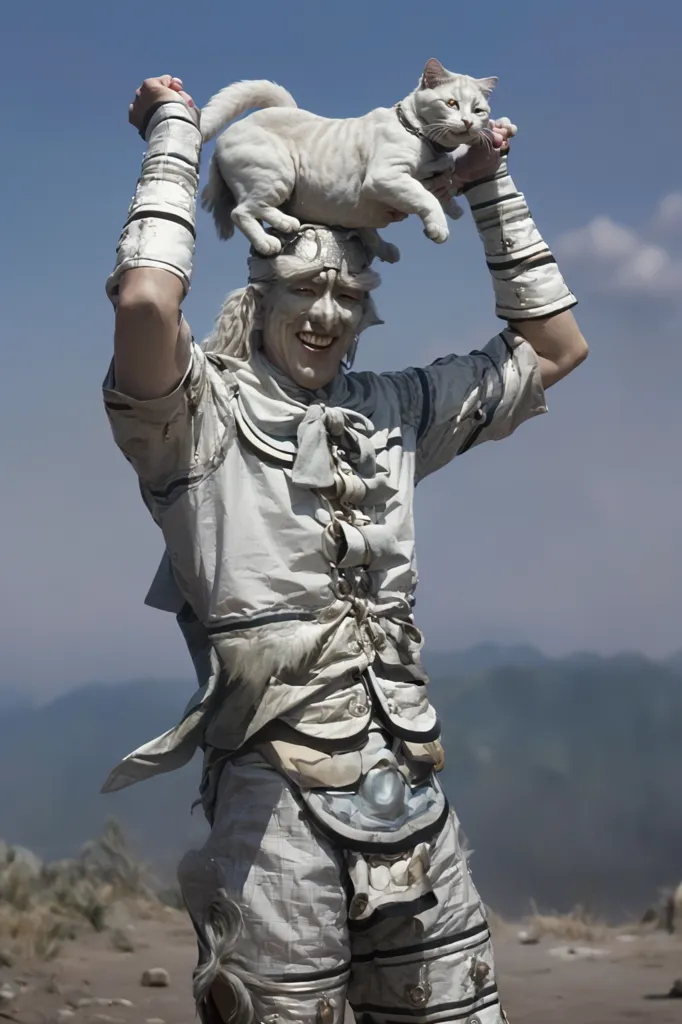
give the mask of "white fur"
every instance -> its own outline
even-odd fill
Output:
[[[203,139],[212,138],[223,127],[250,107],[268,107],[230,125],[217,142],[201,204],[213,214],[220,237],[230,238],[235,223],[261,255],[273,255],[281,250],[281,241],[264,231],[263,220],[285,234],[299,229],[301,222],[360,229],[366,243],[378,258],[392,262],[399,258],[398,250],[379,236],[376,229],[392,222],[390,211],[417,214],[423,221],[426,236],[439,243],[448,240],[446,212],[455,220],[462,212],[453,199],[443,205],[419,181],[451,165],[451,155],[437,157],[428,143],[407,131],[392,108],[378,108],[357,119],[328,119],[297,108],[289,93],[272,82],[240,82],[223,89],[206,104],[200,117]],[[497,80],[453,74],[433,59],[428,62],[417,88],[400,104],[409,122],[447,148],[485,141],[490,109],[486,100]]]

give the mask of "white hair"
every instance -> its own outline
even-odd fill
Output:
[[[231,291],[224,301],[212,332],[201,345],[205,351],[226,355],[239,360],[248,361],[252,351],[259,343],[263,305],[268,294],[276,280],[291,281],[312,276],[325,270],[323,263],[311,263],[294,255],[276,256],[267,262],[272,266],[272,272],[267,279],[249,283],[246,287]],[[367,267],[357,274],[353,275],[344,270],[339,271],[338,281],[343,286],[363,289],[365,293],[363,301],[363,315],[358,328],[358,335],[368,327],[382,322],[379,317],[370,292],[378,287],[381,282],[379,274]]]

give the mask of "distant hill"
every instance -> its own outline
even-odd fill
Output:
[[[431,654],[426,660],[432,679],[432,698],[442,717],[446,756],[443,780],[475,851],[471,864],[485,900],[506,914],[526,911],[531,896],[544,908],[567,909],[578,901],[614,917],[642,911],[660,886],[682,880],[682,742],[682,667],[675,662],[657,663],[637,655],[604,658],[588,654],[552,660],[531,648],[482,646],[467,651]],[[99,796],[99,787],[118,757],[175,723],[192,691],[192,683],[143,681],[82,687],[38,709],[0,699],[0,836],[52,858],[70,855],[99,831],[105,819],[114,814],[124,822],[136,850],[156,865],[164,877],[170,875],[181,852],[206,834],[201,811],[189,817],[198,782],[199,763],[115,795]]]

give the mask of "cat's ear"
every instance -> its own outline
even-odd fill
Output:
[[[449,73],[437,59],[431,57],[426,64],[420,82],[420,88],[425,89],[431,89],[443,84],[451,77]]]
[[[499,81],[498,77],[488,77],[490,78],[476,79],[476,83],[481,91],[484,97],[488,98]]]

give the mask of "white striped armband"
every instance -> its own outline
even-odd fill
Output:
[[[506,321],[533,319],[546,317],[571,308],[578,302],[564,280],[554,258],[535,225],[523,194],[518,192],[507,168],[507,158],[503,157],[495,176],[464,186],[461,192],[465,195],[482,241],[495,292],[497,316]]]
[[[191,281],[195,242],[195,231],[200,155],[202,142],[197,113],[179,100],[160,103],[152,109],[142,133],[148,144],[137,186],[116,251],[116,265],[106,284],[107,294],[115,305],[121,278],[125,272],[134,268],[147,267],[163,269],[179,277],[186,295]]]

